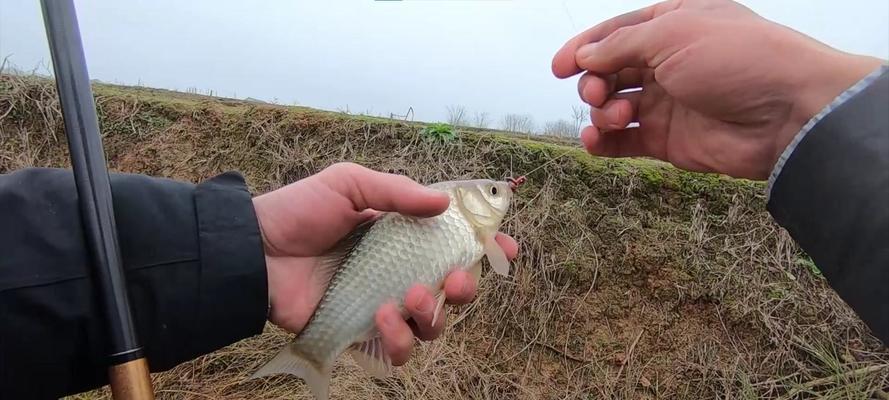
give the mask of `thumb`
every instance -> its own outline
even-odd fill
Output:
[[[647,7],[623,14],[605,21],[581,33],[570,40],[557,52],[553,59],[552,70],[555,76],[559,78],[567,78],[583,71],[585,67],[577,63],[576,54],[580,48],[588,44],[602,41],[620,29],[644,23],[681,6],[682,2],[678,0],[671,0],[658,3]]]
[[[419,217],[429,217],[437,215],[446,210],[449,204],[449,197],[444,193],[426,187],[405,176],[378,172],[353,163],[338,163],[324,170],[322,174],[330,179],[325,179],[330,187],[351,201],[356,211],[362,212],[367,209],[372,209],[385,212],[396,212],[407,215]]]

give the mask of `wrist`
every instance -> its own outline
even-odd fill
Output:
[[[800,67],[793,72],[796,76],[792,89],[794,94],[791,106],[790,116],[785,126],[776,137],[775,146],[775,158],[776,162],[787,147],[804,127],[842,94],[862,79],[880,67],[882,61],[876,58],[845,53],[828,47],[816,42],[800,47],[806,50],[796,60]]]
[[[848,54],[836,51],[823,59],[820,66],[802,78],[796,101],[795,113],[797,121],[802,121],[802,126],[819,113],[845,91],[881,66],[881,60],[871,57]]]

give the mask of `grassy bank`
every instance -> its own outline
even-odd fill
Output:
[[[878,397],[889,384],[889,354],[829,288],[815,267],[764,211],[763,184],[679,171],[659,162],[644,160],[608,160],[589,156],[568,140],[539,140],[491,131],[465,131],[448,144],[424,140],[419,133],[423,124],[289,107],[256,104],[152,89],[96,85],[96,95],[110,168],[197,182],[227,170],[239,170],[257,195],[310,175],[337,161],[352,161],[379,170],[405,174],[421,182],[469,178],[500,178],[530,173],[503,228],[520,242],[520,255],[508,280],[485,272],[476,303],[449,311],[449,327],[440,341],[418,345],[414,359],[388,380],[371,380],[345,357],[334,372],[332,398],[367,399],[471,399],[863,398]],[[288,335],[270,326],[264,333],[154,376],[159,398],[310,398],[300,379],[285,377],[249,381],[245,379],[288,340]],[[29,166],[68,166],[62,124],[53,86],[48,81],[4,75],[0,79],[0,173]],[[108,395],[99,390],[79,397],[96,398]]]

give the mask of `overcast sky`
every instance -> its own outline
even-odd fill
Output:
[[[578,104],[574,80],[558,81],[550,73],[551,57],[564,41],[583,29],[615,15],[647,5],[653,1],[542,0],[416,1],[391,2],[364,0],[246,1],[158,1],[76,0],[90,76],[104,81],[182,90],[190,88],[213,90],[222,96],[260,99],[332,110],[344,109],[376,115],[401,114],[412,106],[418,120],[444,120],[448,104],[464,105],[469,111],[488,111],[497,121],[505,113],[530,113],[538,123],[570,116],[571,107]],[[748,0],[742,2],[763,15],[846,51],[889,58],[889,0]],[[0,5],[0,58],[11,55],[10,60],[20,68],[46,70],[50,60],[38,0],[1,0]]]

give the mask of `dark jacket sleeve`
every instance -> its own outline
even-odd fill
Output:
[[[261,238],[249,193],[240,175],[227,173],[197,185],[136,175],[112,174],[111,179],[115,215],[136,330],[153,371],[159,371],[261,332],[268,312],[267,279]],[[34,168],[0,175],[0,338],[0,398],[54,398],[106,385],[106,330],[95,287],[90,279],[90,260],[85,244],[72,172],[66,170]]]
[[[873,80],[863,81],[854,93],[848,92],[830,107],[793,146],[771,189],[768,209],[778,223],[785,227],[818,266],[829,283],[885,344],[889,344],[889,75],[884,68],[872,75]]]

